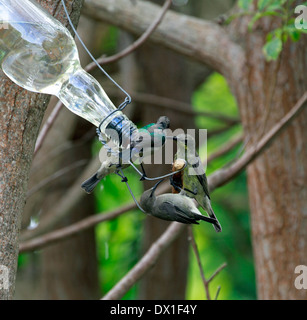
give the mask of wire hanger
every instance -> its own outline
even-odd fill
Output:
[[[122,102],[118,108],[119,110],[123,110],[127,105],[131,103],[132,100],[130,95],[111,77],[97,61],[86,46],[85,44],[79,35],[72,22],[66,7],[64,0],[61,0],[64,10],[70,25],[75,34],[83,47],[92,60],[97,66],[113,84],[119,88],[126,96],[125,100]]]

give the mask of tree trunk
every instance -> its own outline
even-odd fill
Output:
[[[22,212],[24,208],[28,177],[31,164],[34,147],[35,139],[38,133],[40,123],[49,97],[26,92],[15,85],[1,73],[0,99],[0,129],[1,135],[0,156],[1,178],[0,201],[0,265],[1,269],[5,268],[9,271],[8,288],[3,288],[0,282],[0,300],[9,299],[13,298],[15,287],[15,280],[18,252],[18,239]]]
[[[254,161],[248,168],[248,183],[252,225],[253,245],[256,267],[258,299],[307,299],[306,290],[297,290],[294,285],[295,274],[294,270],[297,265],[306,264],[307,244],[307,191],[306,187],[307,175],[307,144],[306,140],[307,110],[305,109],[297,119],[278,138],[268,150]],[[304,35],[299,42],[294,43],[288,40],[283,49],[281,56],[277,62],[266,62],[262,50],[267,32],[277,27],[276,23],[273,18],[259,20],[253,32],[247,32],[247,19],[239,19],[235,26],[237,30],[241,30],[246,46],[245,56],[246,62],[240,83],[232,81],[232,87],[238,100],[245,137],[245,143],[249,143],[247,147],[256,144],[259,137],[269,129],[288,112],[307,89],[307,39]]]
[[[43,118],[44,112],[50,97],[31,93],[20,88],[15,85],[1,72],[0,101],[0,129],[1,133],[0,156],[1,169],[0,210],[0,262],[1,272],[4,268],[9,271],[8,288],[4,288],[0,285],[0,299],[12,299],[14,294],[18,251],[18,241],[21,219],[21,215],[24,208],[27,185],[34,147],[40,124]],[[62,12],[56,12],[60,0],[51,2],[51,4],[41,0],[40,3],[52,13],[56,13],[61,20],[66,21]],[[77,18],[80,12],[80,1],[76,1],[79,5],[73,8]]]
[[[79,176],[80,172],[91,158],[91,141],[89,133],[95,134],[95,129],[90,123],[72,113],[67,108],[62,108],[34,159],[31,171],[29,185],[29,191],[36,190],[28,199],[23,215],[23,227],[29,226],[29,219],[37,218],[40,223],[54,213],[54,204],[67,195],[67,191]],[[94,230],[89,229],[69,239],[34,253],[36,259],[32,259],[22,268],[18,271],[16,292],[15,299],[50,299],[54,300],[73,299],[97,299],[100,295],[98,276]],[[79,205],[70,210],[65,218],[57,224],[55,228],[64,227],[95,213],[93,196],[87,196]],[[82,38],[93,28],[93,22],[83,19],[77,31]],[[60,176],[37,189],[39,184],[61,170],[71,169]],[[81,65],[86,65],[91,58],[80,49],[80,57]],[[52,99],[45,114],[47,120],[58,99]],[[93,47],[94,33],[84,39],[89,48]],[[30,271],[34,269],[38,270],[33,277]]]

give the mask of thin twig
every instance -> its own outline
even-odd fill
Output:
[[[228,264],[224,263],[219,267],[218,267],[208,280],[207,279],[208,284],[224,269],[227,265]]]
[[[37,139],[34,152],[34,156],[35,156],[41,147],[47,135],[59,113],[63,105],[61,101],[58,101],[47,120],[46,121],[41,129]]]
[[[224,155],[230,151],[240,143],[243,141],[243,134],[238,134],[240,135],[236,135],[233,139],[229,141],[225,144],[220,147],[219,149],[214,152],[208,157],[207,162],[208,163]]]
[[[83,166],[88,163],[88,160],[84,159],[75,162],[65,167],[64,167],[42,180],[34,186],[29,190],[28,191],[26,197],[28,199],[30,197],[39,190],[48,184],[60,177],[75,169],[80,167]]]
[[[142,35],[134,42],[126,48],[120,52],[113,55],[109,57],[105,57],[103,56],[97,59],[97,62],[101,65],[102,65],[115,62],[130,54],[142,45],[150,36],[156,29],[158,27],[165,15],[170,6],[171,6],[172,0],[166,0],[162,8],[160,13],[152,23]],[[89,72],[90,71],[97,67],[95,63],[93,62],[85,66],[85,70]]]
[[[204,111],[196,111],[192,109],[191,104],[185,102],[170,98],[160,96],[153,94],[146,93],[140,92],[131,92],[131,97],[132,95],[134,101],[140,103],[150,105],[157,107],[182,113],[194,117],[199,116],[211,118],[229,124],[237,124],[241,121],[237,117],[233,117],[222,114],[223,113]],[[122,93],[115,89],[107,87],[106,90],[110,96],[122,97]]]
[[[216,293],[214,301],[215,300],[219,299],[218,298],[219,292],[220,294],[221,286],[218,286],[217,292]]]
[[[64,238],[68,238],[75,234],[95,226],[99,223],[117,218],[118,216],[135,208],[135,202],[130,204],[126,205],[119,208],[106,213],[93,215],[70,225],[45,234],[27,241],[22,242],[19,247],[19,252],[22,253],[29,251],[36,250],[64,239]]]
[[[210,295],[209,288],[209,284],[205,277],[202,265],[200,258],[199,252],[197,246],[194,236],[193,231],[191,226],[190,225],[188,229],[189,235],[189,240],[193,249],[197,262],[202,280],[204,287],[207,299],[207,300],[211,300]]]
[[[189,235],[189,240],[190,242],[196,258],[199,269],[203,283],[207,299],[207,300],[211,300],[211,298],[209,290],[209,283],[228,265],[224,262],[211,276],[208,280],[205,277],[202,265],[198,248],[195,239],[192,228],[190,225],[188,229]],[[215,298],[216,300],[219,292],[219,288]]]

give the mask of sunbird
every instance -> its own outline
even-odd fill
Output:
[[[190,198],[182,194],[178,194],[168,193],[157,196],[156,197],[155,192],[157,185],[157,183],[154,187],[148,190],[143,193],[140,200],[140,204],[143,210],[148,214],[155,217],[159,218],[163,220],[171,221],[175,221],[186,224],[200,224],[196,221],[202,220],[213,224],[217,224],[217,220],[213,218],[204,216],[197,208],[193,200]]]
[[[144,157],[153,153],[157,149],[162,147],[165,143],[165,134],[164,130],[168,129],[170,125],[170,121],[168,117],[164,116],[160,116],[156,123],[152,123],[147,125],[140,129],[136,139],[131,141],[130,147],[126,150],[124,156],[117,153],[112,153],[108,157],[104,158],[102,162],[100,167],[95,174],[88,179],[82,183],[81,187],[88,193],[91,193],[99,182],[105,177],[110,174],[118,172],[119,168],[124,169],[130,166],[128,162],[131,158],[131,161],[136,160],[140,157],[144,158]],[[145,175],[144,169],[143,174]]]
[[[211,218],[216,220],[213,226],[217,232],[221,232],[222,229],[211,206],[210,198],[207,179],[202,163],[195,149],[195,141],[192,136],[185,134],[180,134],[172,138],[177,142],[177,153],[175,154],[172,171],[176,171],[181,169],[186,161],[187,163],[185,169],[170,177],[170,182],[173,187],[173,193],[178,192],[196,200],[199,205],[208,213]],[[184,161],[178,157],[184,157]]]

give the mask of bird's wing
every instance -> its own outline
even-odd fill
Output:
[[[197,174],[197,178],[203,189],[208,198],[210,199],[209,191],[208,186],[207,178],[202,165],[201,161],[199,157],[197,157],[198,161],[196,163],[192,164],[193,169],[194,169]]]
[[[162,210],[167,213],[169,217],[173,220],[186,224],[199,224],[199,223],[195,221],[195,219],[187,217],[185,212],[179,208],[179,207],[168,201],[166,201],[161,204],[159,209]]]

